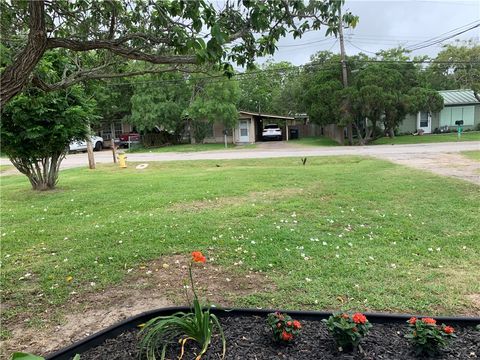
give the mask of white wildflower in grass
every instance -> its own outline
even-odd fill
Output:
[[[226,281],[229,282],[232,280],[230,278],[226,278]]]
[[[276,229],[280,229],[280,225],[279,227],[277,224]]]
[[[350,241],[348,244],[348,246],[353,247],[353,245]]]
[[[336,254],[335,257],[338,258],[341,256],[338,254]]]
[[[252,240],[251,243],[251,244],[255,245],[256,243],[256,242]]]
[[[90,282],[90,286],[95,287],[96,285],[96,283],[94,282]]]
[[[373,261],[375,260],[373,256],[369,256],[368,258]]]
[[[389,265],[392,267],[390,268],[396,269],[397,267],[398,266],[394,263],[393,263]]]
[[[308,278],[305,278],[306,283],[307,282],[311,282],[313,280],[311,279],[307,277]]]
[[[328,245],[327,242],[323,241],[322,244],[323,246],[327,246]]]
[[[442,248],[438,247],[436,249],[437,252],[441,251],[441,249]]]
[[[153,273],[151,272],[153,271],[149,270],[147,272],[146,270],[146,275],[149,275]]]
[[[269,267],[273,267],[273,264],[269,263],[268,265]]]
[[[433,248],[428,248],[429,253],[430,252],[433,252]]]

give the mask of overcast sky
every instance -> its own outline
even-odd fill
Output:
[[[346,0],[344,8],[359,16],[359,22],[356,28],[346,30],[346,49],[347,55],[358,54],[363,49],[365,54],[374,55],[365,51],[375,52],[381,49],[387,49],[401,45],[408,47],[430,39],[458,28],[457,32],[467,28],[465,25],[469,24],[474,25],[480,22],[480,0],[379,0],[375,1],[357,0]],[[335,38],[326,38],[323,30],[305,34],[301,39],[295,40],[291,37],[284,38],[278,44],[278,49],[273,58],[276,61],[289,61],[296,65],[304,64],[309,61],[311,55],[321,50],[330,50],[334,52],[339,52],[339,44]],[[480,37],[480,27],[476,28],[443,43],[450,43],[457,39],[462,40],[474,39],[478,41]],[[413,52],[414,55],[424,55],[435,56],[441,49],[441,43]],[[260,58],[259,63],[264,62],[266,58]]]

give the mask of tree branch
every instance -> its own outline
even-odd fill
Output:
[[[130,77],[151,74],[158,74],[168,72],[177,71],[190,72],[187,70],[176,67],[176,66],[167,68],[157,69],[151,69],[132,72],[124,73],[109,73],[101,72],[99,71],[107,66],[102,66],[97,68],[86,71],[80,71],[66,78],[59,82],[51,84],[47,83],[38,76],[34,76],[32,79],[32,84],[43,91],[53,91],[67,88],[71,86],[87,80],[100,79],[108,79]]]
[[[196,56],[190,55],[162,55],[148,54],[135,49],[122,46],[120,44],[128,40],[121,38],[114,40],[102,40],[84,41],[62,38],[49,38],[47,41],[47,49],[60,48],[65,48],[73,51],[77,51],[81,52],[86,51],[102,49],[108,50],[115,54],[125,58],[136,60],[140,60],[156,64],[195,64],[197,60]],[[132,34],[128,37],[131,38]]]

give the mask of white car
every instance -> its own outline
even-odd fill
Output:
[[[87,144],[86,140],[81,140],[83,141],[72,141],[69,145],[69,151],[71,152],[75,152],[86,151],[87,149]],[[103,138],[98,136],[92,136],[90,137],[94,151],[99,151],[103,149]]]
[[[276,124],[267,124],[264,128],[262,134],[263,141],[264,140],[269,140],[271,139],[282,140],[282,131],[280,127]]]

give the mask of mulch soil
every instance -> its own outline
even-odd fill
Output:
[[[335,345],[324,324],[319,321],[302,320],[302,333],[292,344],[282,345],[274,342],[265,322],[265,318],[257,316],[242,316],[220,318],[227,342],[227,351],[225,359],[246,360],[285,359],[305,360],[330,359],[350,360],[383,359],[393,360],[419,359],[414,353],[411,345],[404,336],[408,331],[407,325],[395,323],[389,324],[372,323],[373,327],[367,336],[363,339],[359,348],[352,353],[340,353]],[[139,359],[138,347],[138,330],[129,330],[112,339],[108,339],[104,343],[81,354],[81,360],[116,360]],[[452,339],[447,348],[443,349],[434,359],[475,359],[480,358],[480,332],[473,327],[462,327],[458,325],[448,323],[455,327],[457,338]],[[221,359],[222,346],[219,336],[215,334],[208,352],[201,359]],[[194,359],[198,349],[195,345],[187,343],[183,359],[187,360]],[[172,360],[177,359],[180,352],[178,344],[172,344],[166,358]]]

